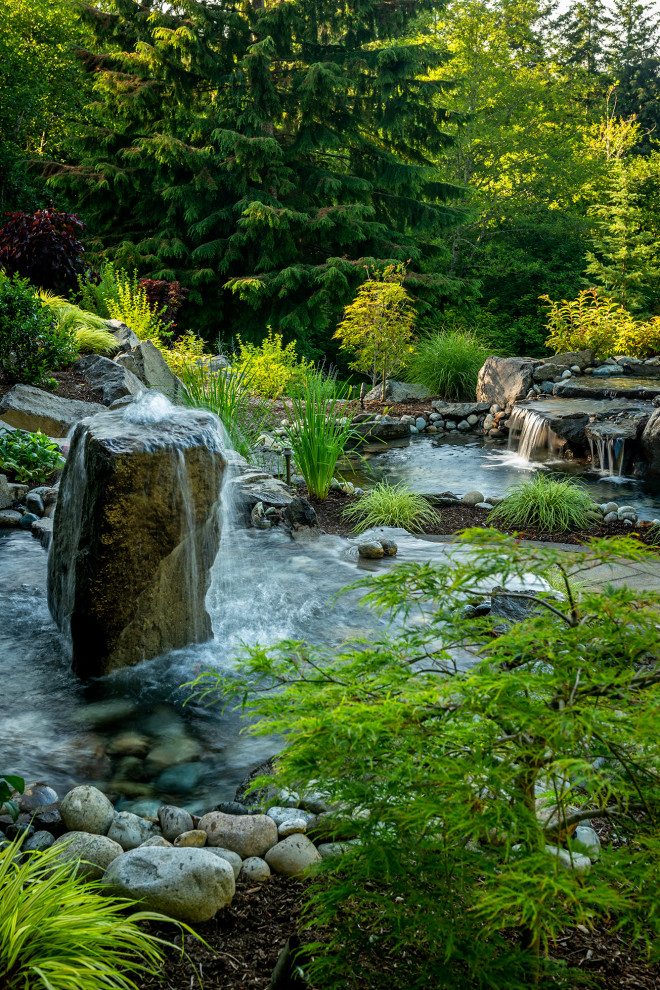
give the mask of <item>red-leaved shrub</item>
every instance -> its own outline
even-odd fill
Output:
[[[59,212],[51,207],[32,214],[19,212],[6,215],[5,221],[0,228],[0,267],[9,275],[16,275],[28,279],[33,285],[61,294],[77,288],[77,279],[84,269],[84,249],[79,237],[83,229],[83,223],[77,215]]]

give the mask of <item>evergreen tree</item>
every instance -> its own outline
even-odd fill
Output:
[[[618,74],[632,66],[657,55],[659,23],[651,5],[637,0],[613,0],[613,11],[609,36],[608,53],[611,70]]]
[[[363,0],[344,7],[324,0],[256,1],[238,7],[199,0],[181,0],[172,6],[150,0],[113,0],[112,5],[87,6],[85,16],[96,32],[99,48],[85,57],[96,78],[104,119],[88,133],[85,151],[73,168],[62,167],[56,181],[67,184],[96,234],[96,245],[115,259],[155,278],[177,279],[191,288],[194,326],[207,334],[262,336],[266,324],[301,338],[307,354],[318,353],[366,270],[411,260],[407,284],[424,307],[459,297],[462,282],[433,273],[443,230],[455,222],[458,211],[447,204],[459,191],[439,179],[432,157],[449,141],[444,129],[445,113],[438,105],[444,85],[428,75],[442,63],[439,52],[426,46],[398,42],[414,12],[438,6],[427,0],[412,5]]]
[[[565,65],[580,66],[588,73],[593,75],[599,71],[607,41],[610,19],[603,0],[573,0],[566,12],[559,16],[553,24],[558,38],[559,56]]]
[[[660,282],[660,261],[657,248],[657,232],[650,230],[644,210],[644,185],[637,170],[624,160],[616,160],[612,167],[610,187],[602,203],[595,205],[590,211],[597,221],[597,233],[593,240],[594,251],[587,253],[586,273],[596,278],[605,294],[632,312],[646,314],[650,310]]]

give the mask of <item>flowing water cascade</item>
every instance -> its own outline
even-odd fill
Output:
[[[625,450],[625,439],[621,437],[590,435],[588,439],[591,452],[592,466],[601,473],[609,477],[622,476]]]
[[[556,454],[561,446],[558,436],[550,428],[547,418],[534,410],[527,408],[514,407],[509,422],[509,449],[516,451],[521,458],[527,461],[533,461],[538,460],[548,455]]]

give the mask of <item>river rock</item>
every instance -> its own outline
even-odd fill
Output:
[[[161,396],[148,395],[123,409],[103,412],[76,426],[62,477],[48,568],[48,599],[51,612],[60,627],[70,632],[73,669],[83,677],[99,676],[210,637],[213,631],[204,603],[219,542],[219,498],[225,463],[218,421],[210,413],[176,409]]]
[[[9,509],[0,510],[0,528],[13,528],[20,527],[22,516],[20,512]]]
[[[258,857],[249,857],[242,862],[242,875],[251,881],[261,881],[266,879],[271,876],[271,870],[265,860]]]
[[[121,321],[113,319],[106,321],[106,325],[108,329],[113,335],[117,343],[117,347],[120,352],[125,353],[140,345],[140,340],[131,328]]]
[[[200,829],[192,829],[178,835],[174,840],[173,844],[175,848],[184,847],[202,847],[206,845],[207,839],[206,832]]]
[[[439,419],[462,420],[474,415],[479,416],[488,413],[490,408],[491,402],[447,402],[443,400],[437,400],[432,403],[435,414]]]
[[[6,475],[0,473],[0,510],[5,509],[12,505],[15,497],[13,487],[10,487]]]
[[[127,731],[115,736],[108,745],[106,750],[108,754],[118,756],[127,756],[144,757],[149,749],[150,745],[150,741],[148,737],[137,732],[133,731]]]
[[[113,894],[140,900],[144,908],[163,913],[177,920],[193,923],[208,921],[222,908],[230,904],[235,891],[234,871],[227,862],[211,854],[207,849],[143,847],[123,853],[111,863],[105,874],[106,885]]]
[[[130,812],[115,812],[113,821],[107,833],[108,837],[119,843],[124,851],[136,848],[153,836],[154,832],[153,824],[142,818]]]
[[[116,358],[116,363],[125,367],[144,385],[148,387],[155,387],[175,403],[184,402],[185,388],[182,382],[171,371],[157,347],[149,339],[141,342],[126,353],[121,354]]]
[[[205,848],[214,855],[224,860],[231,865],[234,873],[234,877],[237,878],[242,866],[243,861],[240,855],[231,850],[220,847],[211,847],[207,845]]]
[[[304,873],[310,866],[320,861],[321,857],[313,843],[305,835],[295,834],[288,837],[279,842],[266,853],[265,859],[269,867],[275,872],[287,876],[296,876]]]
[[[163,836],[168,840],[172,841],[182,834],[193,829],[193,820],[191,815],[183,809],[170,805],[163,805],[158,810],[158,817]]]
[[[545,851],[558,859],[560,865],[568,872],[573,872],[579,876],[584,876],[591,870],[591,861],[588,856],[553,845],[545,845]]]
[[[375,540],[371,541],[366,541],[358,544],[358,555],[363,558],[370,559],[381,559],[385,554],[384,549],[380,542]]]
[[[484,502],[484,497],[482,493],[476,490],[473,490],[466,493],[461,499],[462,503],[468,506],[474,506]]]
[[[21,813],[35,812],[41,809],[57,805],[59,798],[57,792],[48,785],[42,782],[34,782],[26,785],[22,794],[13,793],[12,798],[16,802]]]
[[[599,836],[593,828],[585,825],[578,825],[573,836],[573,841],[581,846],[592,862],[596,861],[600,858],[601,848],[601,844]]]
[[[83,831],[70,831],[59,837],[53,844],[53,848],[62,846],[62,851],[57,857],[58,862],[73,862],[81,858],[76,870],[76,874],[91,879],[100,879],[109,865],[123,853],[121,845],[104,835],[93,835]]]
[[[293,809],[289,807],[274,806],[267,809],[267,816],[273,819],[278,827],[284,823],[296,819],[302,819],[305,825],[316,816],[312,813],[298,809]]]
[[[508,411],[516,401],[526,396],[532,388],[534,370],[540,363],[535,359],[519,357],[503,358],[490,355],[479,372],[476,397],[479,402],[498,405]]]
[[[112,804],[104,794],[92,785],[80,785],[68,792],[62,800],[60,807],[60,814],[67,828],[71,831],[106,835],[114,819],[115,812]]]
[[[82,371],[82,377],[90,385],[93,396],[105,406],[109,406],[118,399],[128,396],[134,396],[140,394],[144,388],[143,384],[133,372],[121,364],[101,355],[87,355],[77,361],[74,368]]]
[[[26,496],[26,506],[29,512],[34,514],[39,517],[43,516],[45,508],[41,496],[33,491]]]
[[[432,398],[434,393],[421,383],[410,384],[391,379],[386,379],[385,401],[395,404],[401,403],[424,402]],[[382,384],[379,384],[365,395],[365,401],[382,401]]]
[[[304,834],[308,828],[305,819],[297,817],[284,822],[278,826],[278,837],[282,839],[294,834]]]
[[[206,831],[209,846],[220,846],[236,852],[243,858],[254,856],[261,857],[278,841],[277,827],[274,821],[266,815],[235,816],[227,815],[222,812],[210,812],[200,820],[198,827]]]
[[[24,842],[21,848],[23,852],[30,852],[34,851],[43,852],[55,843],[55,839],[51,832],[43,830],[37,831]]]
[[[32,386],[19,384],[15,386],[0,399],[0,419],[14,427],[31,432],[40,431],[51,437],[65,437],[73,426],[84,418],[94,416],[102,407],[96,404],[59,397]]]

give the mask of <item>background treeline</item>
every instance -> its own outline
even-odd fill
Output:
[[[261,340],[269,323],[311,358],[332,352],[330,341],[341,312],[369,271],[407,261],[407,284],[423,321],[469,325],[502,350],[542,352],[545,316],[539,295],[572,298],[586,286],[597,285],[639,319],[658,313],[658,122],[660,118],[660,55],[657,17],[651,4],[578,0],[561,13],[534,0],[359,2],[343,6],[320,0],[226,3],[111,0],[88,5],[65,0],[8,0],[0,28],[0,210],[31,210],[50,205],[76,212],[84,220],[88,261],[110,260],[140,276],[179,282],[189,290],[180,323],[211,340]]]

